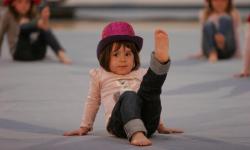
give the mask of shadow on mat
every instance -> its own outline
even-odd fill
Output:
[[[18,121],[6,119],[1,119],[0,117],[0,128],[16,131],[26,132],[35,133],[40,133],[55,134],[62,135],[64,131],[59,130],[45,127],[30,124]]]
[[[245,93],[250,92],[250,80],[248,79],[243,79],[227,78],[229,79],[218,80],[206,82],[190,84],[173,90],[170,90],[166,91],[166,94],[169,95],[182,95],[197,94],[214,92],[224,88],[232,88],[232,90],[226,95],[223,97],[233,97],[238,96]]]
[[[92,149],[97,150],[101,150],[105,149],[110,150],[116,150],[120,149],[125,150],[140,150],[143,148],[143,150],[187,150],[185,149],[192,150],[210,150],[215,149],[222,150],[220,149],[233,150],[238,149],[243,150],[247,150],[250,148],[244,145],[230,143],[214,139],[188,135],[161,135],[157,134],[151,138],[153,144],[152,146],[142,147],[138,147],[130,145],[126,139],[120,139],[113,137],[88,136],[82,137],[75,137],[63,138],[54,140],[44,143],[32,146],[22,150],[42,150],[46,149],[61,150],[77,149],[86,150],[90,150]]]

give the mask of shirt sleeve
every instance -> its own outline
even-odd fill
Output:
[[[92,130],[95,118],[97,113],[99,109],[100,103],[101,105],[100,94],[100,80],[98,70],[94,69],[90,71],[90,78],[89,89],[87,99],[85,103],[84,108],[82,119],[80,126],[81,127],[86,127]]]

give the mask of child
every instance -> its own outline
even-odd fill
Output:
[[[245,49],[244,62],[244,66],[243,71],[239,74],[235,76],[238,77],[249,77],[250,75],[250,14],[248,17],[248,22],[246,35],[245,39],[246,37],[245,44]]]
[[[81,124],[80,129],[73,131],[64,133],[64,136],[85,135],[92,130],[95,117],[101,103],[104,104],[107,129],[108,132],[118,137],[124,138],[128,138],[131,144],[138,146],[142,146],[151,145],[151,141],[148,139],[157,129],[159,133],[167,134],[170,133],[182,133],[182,131],[177,129],[166,128],[160,119],[161,109],[161,104],[160,100],[161,88],[165,80],[170,65],[170,61],[168,51],[168,36],[163,30],[155,30],[155,49],[152,54],[150,68],[146,71],[145,69],[139,68],[140,64],[139,53],[142,47],[143,40],[140,36],[135,36],[134,31],[131,25],[125,22],[112,22],[105,27],[102,33],[102,40],[99,42],[97,50],[97,56],[99,61],[100,67],[92,70],[90,72],[91,79],[89,92],[87,101],[85,105],[84,113]]]
[[[200,14],[200,22],[202,26],[202,51],[190,57],[195,58],[200,58],[204,56],[207,57],[210,62],[215,62],[219,59],[226,59],[230,58],[235,55],[240,57],[239,42],[239,32],[238,32],[240,24],[240,16],[238,11],[234,7],[232,0],[206,0],[206,6],[204,10]]]
[[[28,61],[41,60],[45,58],[47,45],[49,45],[55,53],[58,58],[62,63],[67,64],[71,63],[70,59],[66,56],[65,52],[53,33],[50,29],[49,24],[50,10],[46,3],[41,3],[39,11],[39,17],[37,17],[37,11],[35,6],[40,4],[40,0],[4,0],[3,2],[5,6],[8,6],[8,8],[3,14],[0,19],[0,50],[4,35],[7,34],[8,38],[8,43],[13,59],[19,61]]]

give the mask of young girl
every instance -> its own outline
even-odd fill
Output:
[[[44,2],[40,7],[39,16],[37,16],[37,11],[35,6],[40,4],[40,0],[4,0],[3,2],[5,6],[9,6],[7,10],[3,12],[2,16],[0,18],[0,50],[4,35],[7,34],[8,38],[8,43],[12,56],[14,60],[23,61],[31,61],[44,59],[46,54],[46,49],[47,45],[50,46],[55,53],[58,58],[62,63],[67,64],[71,63],[70,59],[66,55],[64,50],[49,27],[49,23],[50,11],[48,6]]]
[[[244,66],[243,71],[239,74],[235,76],[237,77],[249,77],[250,75],[250,16],[249,14],[248,19],[247,30],[245,40],[245,49],[244,62]]]
[[[230,58],[235,55],[240,57],[239,42],[239,35],[240,17],[239,13],[234,7],[232,0],[206,0],[206,6],[204,10],[200,14],[200,22],[202,26],[202,51],[190,57],[195,58],[200,58],[204,56],[207,57],[210,62],[215,62],[219,59],[226,59]]]
[[[160,95],[162,86],[165,80],[170,65],[170,61],[168,51],[169,47],[168,40],[168,36],[163,30],[155,30],[155,49],[151,56],[151,61],[149,69],[147,70],[139,68],[140,64],[139,53],[142,47],[143,39],[135,34],[131,25],[125,22],[112,22],[105,27],[102,33],[102,40],[99,42],[97,50],[97,56],[99,61],[100,67],[90,71],[90,76],[91,78],[89,91],[80,128],[74,131],[64,133],[65,136],[85,135],[92,129],[96,114],[102,102],[104,105],[107,131],[115,136],[128,139],[132,145],[142,146],[151,145],[151,141],[148,139],[157,129],[159,133],[167,134],[170,133],[182,133],[182,130],[176,129],[166,128],[160,119],[161,109]]]

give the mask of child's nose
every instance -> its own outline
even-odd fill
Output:
[[[120,59],[121,61],[125,61],[126,59],[126,57],[124,53],[122,55],[121,53]]]
[[[126,60],[125,47],[123,45],[121,48],[121,54],[120,59],[121,61],[125,61]]]

